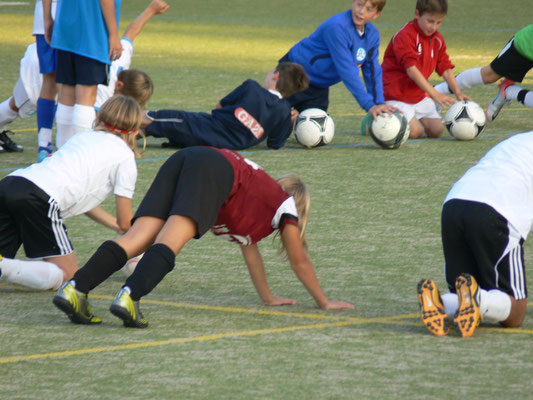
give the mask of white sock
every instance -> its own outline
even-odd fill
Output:
[[[509,295],[501,291],[496,289],[488,291],[480,288],[480,312],[483,316],[483,321],[494,322],[501,322],[506,320],[510,315],[512,303]]]
[[[72,118],[72,122],[74,126],[74,132],[76,133],[84,131],[89,130],[93,127],[94,119],[95,121],[96,114],[95,110],[93,106],[88,106],[77,104],[75,104]]]
[[[522,88],[516,85],[509,85],[505,90],[505,97],[510,100],[517,100],[518,93],[522,90]]]
[[[457,76],[456,79],[460,89],[463,90],[468,89],[475,86],[479,86],[484,84],[481,73],[481,69],[479,66],[478,68],[474,68],[464,71]]]
[[[484,84],[481,73],[481,67],[469,69],[460,73],[456,78],[459,87],[462,91],[470,88],[475,86],[479,86]],[[447,82],[443,82],[435,86],[435,89],[439,92],[445,94],[451,94]]]
[[[12,122],[17,118],[18,114],[17,112],[12,110],[9,104],[11,97],[4,101],[5,102],[0,103],[0,132],[4,131],[7,125],[8,125]]]
[[[2,273],[1,277],[8,282],[37,290],[47,290],[52,289],[57,290],[61,285],[63,281],[63,272],[58,266],[52,263],[44,261],[27,261],[5,258],[0,261],[0,269]]]
[[[531,108],[533,108],[533,91],[528,91],[528,92],[525,96],[523,104]]]
[[[511,85],[506,88],[505,93],[506,98],[510,100],[518,100],[519,93],[524,90],[523,88],[517,85]],[[523,104],[529,107],[533,108],[533,92],[526,89],[526,93],[523,99]]]
[[[434,86],[434,87],[439,93],[446,94],[451,94],[447,82],[444,81]]]
[[[441,296],[445,311],[449,318],[453,318],[459,307],[458,296],[457,294],[453,293],[446,293],[442,295]]]
[[[59,149],[74,133],[74,128],[72,122],[72,116],[74,108],[73,106],[67,106],[61,103],[58,103],[56,114],[56,147]]]
[[[46,128],[41,128],[38,133],[38,145],[41,147],[47,147],[51,142],[52,144],[52,129]]]

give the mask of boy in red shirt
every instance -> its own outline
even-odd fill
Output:
[[[444,125],[434,103],[444,107],[452,105],[456,100],[435,90],[427,79],[435,71],[444,78],[451,90],[459,100],[471,100],[461,92],[452,71],[453,65],[446,52],[446,46],[443,36],[437,31],[447,13],[447,0],[417,0],[415,12],[415,19],[409,22],[398,32],[394,35],[386,49],[382,65],[383,75],[384,96],[387,104],[393,105],[402,111],[410,125],[410,138],[417,138],[422,136],[425,130],[427,136],[431,138],[437,138],[441,136],[444,130]]]

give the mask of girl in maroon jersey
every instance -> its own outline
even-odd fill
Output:
[[[264,304],[272,306],[296,304],[295,300],[273,296],[267,282],[262,258],[256,243],[276,230],[280,233],[283,248],[294,272],[322,309],[354,308],[349,303],[327,299],[320,286],[312,264],[306,253],[305,233],[310,204],[310,199],[306,188],[296,175],[288,175],[275,181],[254,163],[229,150],[201,147],[189,147],[174,154],[162,166],[134,216],[132,228],[124,235],[114,241],[105,241],[83,268],[59,289],[52,302],[66,313],[72,322],[84,324],[101,324],[101,319],[93,315],[88,303],[88,292],[96,287],[125,264],[127,260],[144,252],[133,274],[128,278],[111,305],[110,311],[123,320],[125,326],[143,328],[148,325],[139,309],[139,299],[151,292],[174,266],[176,256],[190,239],[199,238],[210,229],[217,235],[239,244],[253,283]]]

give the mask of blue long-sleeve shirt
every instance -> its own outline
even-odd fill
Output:
[[[352,18],[351,9],[330,18],[324,22],[308,37],[303,39],[289,50],[289,60],[303,65],[313,85],[324,88],[334,85],[342,80],[347,88],[353,95],[362,108],[367,111],[376,104],[384,104],[382,77],[382,71],[379,62],[379,49],[380,41],[378,29],[370,23],[366,24],[363,35],[359,35]],[[363,72],[364,85],[359,76],[359,68]]]

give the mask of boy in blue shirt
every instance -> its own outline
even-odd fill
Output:
[[[165,137],[169,139],[168,145],[173,147],[208,146],[237,150],[244,149],[257,144],[266,138],[268,148],[275,149],[282,147],[291,132],[292,123],[296,116],[291,113],[291,106],[285,98],[308,87],[309,80],[302,66],[291,62],[282,62],[272,71],[268,73],[263,87],[255,81],[248,79],[221,100],[211,114],[200,112],[190,112],[179,110],[170,110],[148,111],[143,118],[146,136]]]
[[[308,37],[303,39],[295,45],[289,51],[280,61],[290,61],[303,65],[310,78],[310,84],[307,90],[290,97],[289,101],[294,108],[299,111],[309,108],[319,108],[327,111],[329,103],[329,87],[342,80],[362,108],[374,116],[395,111],[394,107],[384,104],[381,67],[379,63],[379,47],[380,43],[379,32],[370,22],[380,16],[387,0],[353,0],[351,9],[330,18],[324,22]],[[359,76],[359,68],[363,72],[364,85]]]

